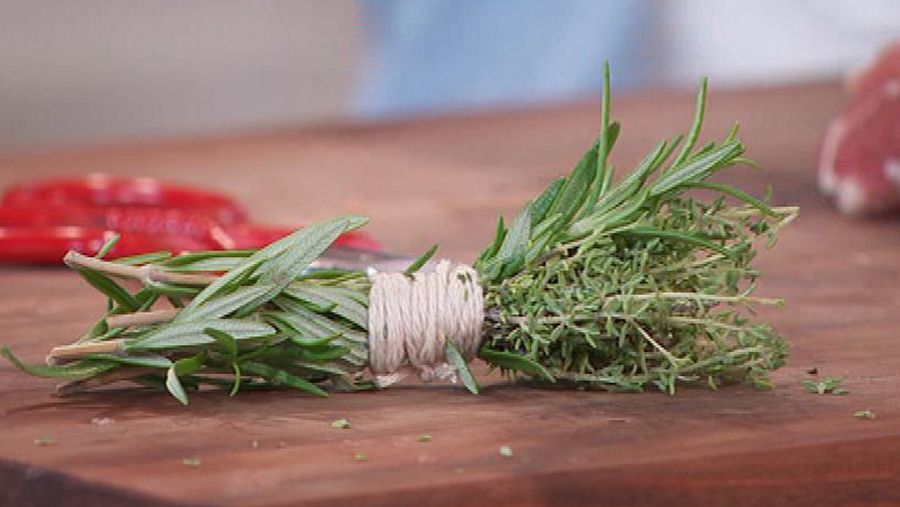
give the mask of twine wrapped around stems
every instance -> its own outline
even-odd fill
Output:
[[[399,372],[407,365],[417,371],[423,380],[452,375],[452,369],[448,370],[445,349],[446,340],[451,340],[469,361],[478,353],[484,316],[483,291],[476,271],[470,266],[443,260],[438,263],[433,271],[412,274],[398,273],[371,273],[370,278],[372,285],[369,296],[368,326],[369,334],[369,367],[376,375],[380,375],[381,384],[392,383],[399,379],[391,375]]]

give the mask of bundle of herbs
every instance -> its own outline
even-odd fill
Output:
[[[600,133],[569,176],[556,180],[507,226],[499,219],[495,238],[473,264],[484,292],[484,325],[478,357],[511,377],[524,376],[538,383],[615,390],[641,390],[650,385],[672,394],[679,383],[721,384],[746,380],[765,387],[768,372],[784,364],[787,343],[770,325],[750,320],[754,305],[780,304],[780,300],[752,296],[758,273],[751,265],[760,238],[772,246],[780,228],[797,216],[795,207],[779,207],[708,178],[723,169],[747,162],[736,125],[723,140],[696,147],[705,111],[706,83],[701,84],[693,124],[687,135],[659,143],[632,172],[616,183],[609,157],[621,127],[610,119],[608,70],[604,72]],[[2,354],[30,374],[68,379],[59,390],[64,394],[123,380],[165,389],[186,404],[186,391],[207,384],[227,387],[233,395],[241,389],[287,386],[325,397],[327,384],[340,391],[373,388],[372,376],[367,374],[369,277],[361,270],[309,270],[310,265],[343,233],[365,225],[365,217],[346,216],[311,225],[256,251],[212,251],[176,255],[160,252],[108,261],[102,258],[114,244],[114,238],[93,258],[70,251],[64,261],[109,299],[106,313],[74,344],[53,349],[47,365],[25,365],[4,347]],[[446,357],[470,391],[479,389],[451,335],[446,341]],[[433,248],[407,268],[410,275],[427,263]],[[140,288],[131,292],[115,279],[139,280]],[[701,199],[688,192],[697,188],[713,198]]]

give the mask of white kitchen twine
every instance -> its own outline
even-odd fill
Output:
[[[479,283],[477,272],[469,266],[441,260],[433,271],[412,274],[370,272],[371,285],[368,314],[369,365],[379,385],[386,386],[403,379],[410,368],[416,370],[424,381],[439,378],[455,377],[455,369],[448,364],[445,355],[445,341],[450,338],[468,361],[476,355],[480,343],[482,323],[484,318],[483,291]]]

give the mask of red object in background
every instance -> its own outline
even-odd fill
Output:
[[[227,240],[223,242],[221,234],[217,234],[217,229],[224,226],[205,214],[192,211],[154,207],[94,206],[79,204],[61,204],[49,205],[42,203],[28,205],[7,205],[0,207],[0,224],[7,227],[50,227],[64,225],[90,227],[114,231],[122,234],[137,233],[135,234],[187,237],[204,244],[214,244],[221,248],[235,248]]]
[[[40,203],[51,206],[76,205],[102,207],[116,206],[125,207],[148,207],[191,210],[206,215],[223,224],[246,222],[247,216],[245,209],[232,199],[222,194],[199,188],[166,184],[151,178],[124,178],[98,174],[94,174],[81,178],[70,178],[50,179],[24,183],[7,189],[0,203],[4,206],[31,206]]]
[[[848,86],[852,95],[851,102],[841,115],[830,123],[822,142],[819,165],[819,186],[823,192],[834,197],[837,207],[844,213],[852,215],[877,214],[900,209],[900,41],[882,51],[873,63],[849,80]]]
[[[891,80],[900,78],[900,41],[892,45],[885,48],[877,55],[874,62],[849,78],[848,83],[848,87],[852,95],[856,96],[865,95],[875,92]]]
[[[88,255],[94,255],[114,230],[122,236],[107,257],[114,258],[161,250],[177,253],[186,251],[260,248],[292,232],[295,229],[259,226],[245,222],[246,212],[238,203],[223,195],[194,188],[164,184],[148,178],[130,179],[93,175],[80,180],[72,179],[47,180],[19,185],[8,190],[2,197],[0,208],[0,262],[35,263],[57,263],[68,250],[75,250]],[[370,237],[360,233],[347,233],[338,238],[335,245],[358,249],[378,251],[381,246]]]

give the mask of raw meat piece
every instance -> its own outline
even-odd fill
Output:
[[[875,214],[900,209],[900,43],[881,52],[875,62],[850,80],[849,87],[853,94],[851,103],[840,116],[831,122],[823,139],[819,165],[819,186],[824,193],[834,196],[837,207],[844,213],[854,215]]]

